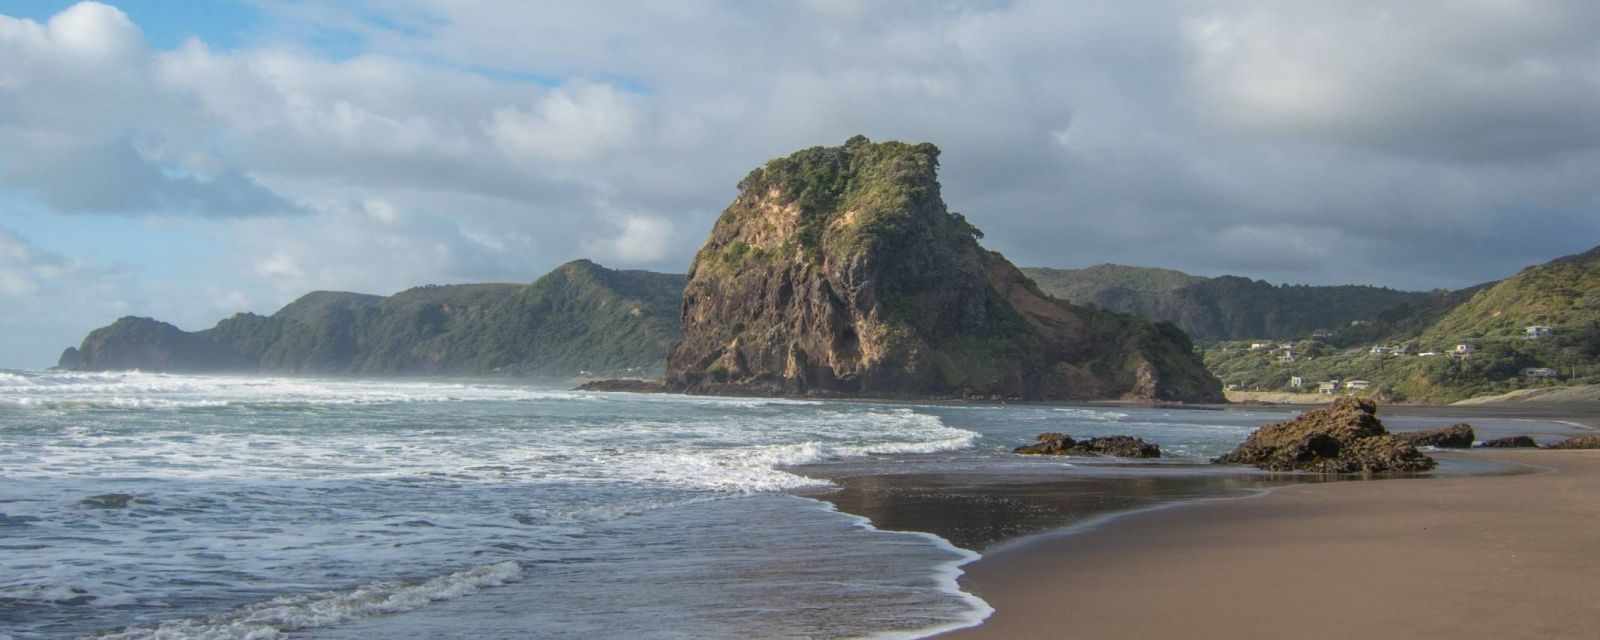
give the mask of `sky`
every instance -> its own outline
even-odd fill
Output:
[[[683,272],[742,176],[764,161],[808,146],[841,144],[853,135],[939,144],[946,202],[986,232],[985,243],[1023,266],[1079,267],[1107,262],[1256,277],[1277,283],[1368,284],[1417,289],[1471,286],[1600,242],[1600,4],[1582,1],[1320,2],[885,1],[500,3],[463,0],[406,0],[332,3],[285,0],[93,3],[6,0],[0,17],[0,367],[45,367],[88,331],[124,315],[154,316],[194,331],[240,311],[265,313],[319,288],[386,294],[425,283],[528,282],[569,259],[590,258],[607,266]]]

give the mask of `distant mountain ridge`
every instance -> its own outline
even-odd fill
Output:
[[[1301,338],[1319,330],[1335,331],[1359,321],[1371,322],[1387,312],[1404,308],[1423,309],[1437,304],[1442,292],[1415,292],[1363,285],[1314,286],[1306,285],[1279,285],[1237,276],[1202,277],[1166,269],[1107,264],[1079,269],[1026,268],[1022,270],[1048,294],[1076,304],[1089,305],[1175,324],[1198,341]]]
[[[416,287],[388,297],[356,293],[320,291],[307,294],[269,316],[241,312],[204,331],[188,332],[150,318],[126,317],[90,333],[78,347],[66,349],[60,360],[60,368],[82,370],[139,369],[156,371],[395,375],[534,375],[567,376],[588,373],[652,375],[660,373],[667,351],[680,335],[678,309],[685,280],[684,275],[608,269],[584,259],[565,264],[531,284],[477,284]]]

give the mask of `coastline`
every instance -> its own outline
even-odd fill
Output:
[[[942,634],[938,638],[1045,638],[1069,635],[1094,638],[1196,637],[1196,628],[1232,638],[1327,637],[1600,638],[1600,607],[1588,594],[1600,563],[1591,553],[1600,543],[1600,502],[1590,499],[1600,491],[1600,451],[1502,450],[1439,454],[1442,459],[1490,461],[1532,468],[1534,473],[1284,484],[1251,493],[1252,499],[1189,500],[1112,513],[1063,529],[1022,537],[986,550],[982,558],[964,567],[961,587],[992,605],[996,612],[978,626]]]

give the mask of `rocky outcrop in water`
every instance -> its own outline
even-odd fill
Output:
[[[1600,435],[1584,435],[1571,437],[1563,441],[1551,444],[1546,448],[1557,449],[1600,449]]]
[[[1136,437],[1121,435],[1091,438],[1083,440],[1076,440],[1066,434],[1058,433],[1043,433],[1038,435],[1036,443],[1016,448],[1015,453],[1029,455],[1107,456],[1130,458],[1159,458],[1161,454],[1159,446]]]
[[[1536,441],[1529,436],[1523,435],[1493,439],[1483,442],[1480,446],[1488,448],[1534,448],[1538,446]]]
[[[581,384],[575,389],[581,391],[624,392],[645,393],[661,393],[666,391],[666,387],[661,381],[655,380],[627,379],[605,379],[589,381]]]
[[[1415,446],[1431,446],[1439,448],[1470,448],[1475,441],[1475,433],[1471,425],[1464,423],[1459,423],[1448,427],[1432,430],[1408,432],[1398,432],[1393,435]]]
[[[1221,383],[1205,369],[1188,338],[1177,327],[1073,305],[1047,296],[1005,258],[978,245],[982,234],[961,215],[947,210],[937,178],[939,150],[931,144],[873,143],[858,135],[841,147],[808,149],[767,163],[740,181],[738,196],[720,217],[692,265],[682,305],[683,338],[667,359],[668,387],[698,393],[1009,399],[1077,399],[1108,398],[1221,401]]]
[[[1325,408],[1308,411],[1293,420],[1263,426],[1232,452],[1216,459],[1216,463],[1252,465],[1269,471],[1306,471],[1322,473],[1387,472],[1413,472],[1431,470],[1436,464],[1434,460],[1418,451],[1413,445],[1389,433],[1376,415],[1376,405],[1368,400],[1344,396]]]

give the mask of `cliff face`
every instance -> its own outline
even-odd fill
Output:
[[[859,136],[840,147],[807,149],[750,172],[693,262],[682,305],[683,337],[667,361],[667,385],[692,392],[1071,399],[1116,398],[1209,401],[1220,399],[1220,383],[1206,371],[1184,333],[1169,325],[1155,325],[1129,316],[1079,307],[1048,297],[1007,260],[977,244],[982,233],[944,205],[936,175],[939,150],[931,144],[873,143]]]
[[[667,350],[678,337],[677,308],[685,278],[680,275],[607,269],[586,260],[565,264],[530,285],[488,284],[417,287],[388,297],[339,292],[313,292],[269,316],[238,314],[205,331],[191,332],[148,318],[125,318],[91,333],[80,346],[63,352],[59,367],[80,370],[137,369],[156,371],[226,371],[379,375],[442,374],[514,374],[568,376],[588,372],[643,374],[659,371]]]

